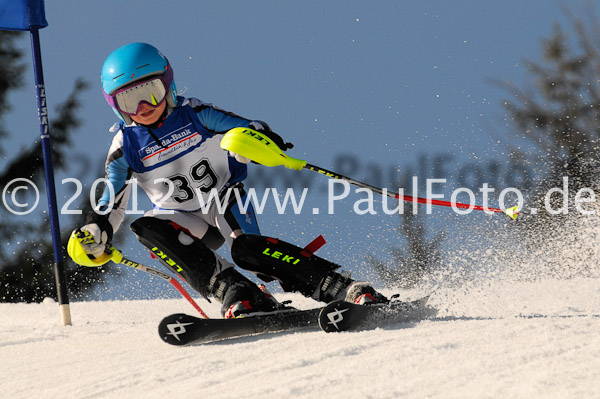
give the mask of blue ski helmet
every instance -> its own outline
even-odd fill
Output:
[[[106,59],[103,65],[101,73],[101,81],[104,97],[117,116],[129,124],[133,123],[130,116],[121,112],[117,109],[113,95],[116,91],[136,81],[141,80],[156,75],[160,75],[167,92],[166,99],[168,105],[174,107],[177,101],[177,93],[175,83],[173,77],[173,71],[167,58],[156,48],[150,44],[137,42],[125,45],[112,52]]]

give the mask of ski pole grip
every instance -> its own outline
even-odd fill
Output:
[[[271,167],[283,165],[288,168],[296,170],[300,170],[306,165],[306,161],[287,156],[283,152],[275,143],[262,133],[248,128],[239,127],[229,130],[222,139],[220,144],[221,148],[248,158],[257,163],[266,166]]]
[[[110,247],[111,260],[115,263],[120,264],[123,259],[123,255],[118,249],[114,247]]]

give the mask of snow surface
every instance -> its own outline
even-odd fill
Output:
[[[429,303],[439,310],[434,318],[417,323],[393,325],[369,331],[326,334],[318,330],[272,334],[268,336],[243,338],[191,347],[173,347],[162,342],[157,333],[157,323],[167,314],[183,311],[194,315],[195,310],[183,299],[87,302],[71,303],[73,326],[59,326],[58,306],[52,300],[39,304],[0,304],[0,398],[378,398],[600,398],[600,279],[577,278],[565,280],[545,280],[526,282],[501,280],[436,290]],[[317,303],[293,294],[277,294],[280,299],[292,298],[299,307],[312,307]],[[218,317],[218,305],[198,300],[209,316]]]

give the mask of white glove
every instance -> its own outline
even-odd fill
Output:
[[[248,158],[236,153],[229,151],[229,155],[235,158],[236,160],[237,161],[244,164],[247,164],[251,162],[251,159]]]
[[[89,233],[88,238],[81,241],[82,246],[87,254],[91,255],[97,258],[103,255],[106,247],[108,243],[108,235],[106,231],[102,231],[98,224],[94,223],[90,223],[80,228],[81,231]]]

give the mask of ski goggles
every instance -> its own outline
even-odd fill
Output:
[[[136,115],[142,103],[145,103],[153,107],[158,107],[165,100],[167,92],[166,86],[161,76],[154,76],[145,80],[135,82],[130,85],[120,89],[110,95],[115,107],[121,112],[128,115]]]

